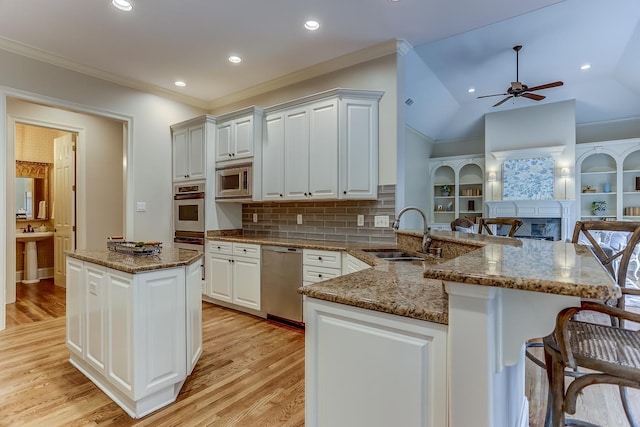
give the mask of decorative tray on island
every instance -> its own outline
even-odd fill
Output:
[[[107,246],[108,250],[124,254],[136,256],[150,256],[159,255],[162,251],[162,242],[140,242],[126,241],[120,238],[111,237],[107,239]]]

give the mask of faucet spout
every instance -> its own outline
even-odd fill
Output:
[[[428,227],[426,216],[424,212],[420,208],[413,206],[408,206],[400,210],[393,224],[393,228],[397,230],[399,229],[400,219],[404,213],[410,210],[414,210],[418,212],[422,216],[424,228],[423,232],[422,247],[422,252],[427,254],[427,250],[431,242],[430,233],[430,227]]]

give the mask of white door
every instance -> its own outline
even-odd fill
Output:
[[[57,286],[66,286],[65,265],[65,251],[75,248],[75,135],[67,134],[54,140],[54,206],[52,215],[54,220],[54,281]]]
[[[309,172],[309,193],[313,199],[328,198],[337,198],[338,186],[338,115],[337,100],[333,99],[316,103],[310,106],[309,152],[308,174]]]
[[[253,116],[235,120],[233,126],[235,145],[235,153],[234,158],[241,158],[253,156],[253,146],[254,142],[253,127]]]
[[[308,198],[309,188],[309,111],[307,107],[287,111],[285,115],[285,129],[284,148],[285,158],[284,162],[285,178],[284,185],[286,199],[304,199]]]
[[[284,189],[284,114],[281,112],[273,114],[267,116],[265,120],[265,133],[262,147],[263,151],[262,178],[262,198],[264,201],[273,200],[283,200]]]

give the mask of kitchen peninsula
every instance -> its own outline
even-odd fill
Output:
[[[524,393],[524,344],[528,339],[548,335],[553,329],[556,313],[565,307],[579,305],[581,298],[609,299],[618,298],[621,292],[588,248],[568,243],[502,238],[455,232],[434,231],[432,245],[441,247],[444,259],[427,259],[422,262],[379,263],[373,268],[300,288],[305,297],[304,310],[306,330],[306,425],[358,425],[523,427],[528,426],[528,403]],[[398,232],[398,245],[404,250],[403,241],[421,237],[421,233]]]
[[[67,252],[66,268],[67,346],[70,351],[70,362],[101,389],[133,418],[138,418],[174,402],[186,378],[192,371],[202,351],[201,252],[179,249],[166,249],[157,255],[140,257],[108,251],[91,251],[79,250]]]

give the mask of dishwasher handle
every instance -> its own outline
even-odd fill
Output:
[[[262,250],[265,251],[270,251],[284,253],[302,253],[302,249],[298,248],[294,248],[281,246],[262,246]]]

